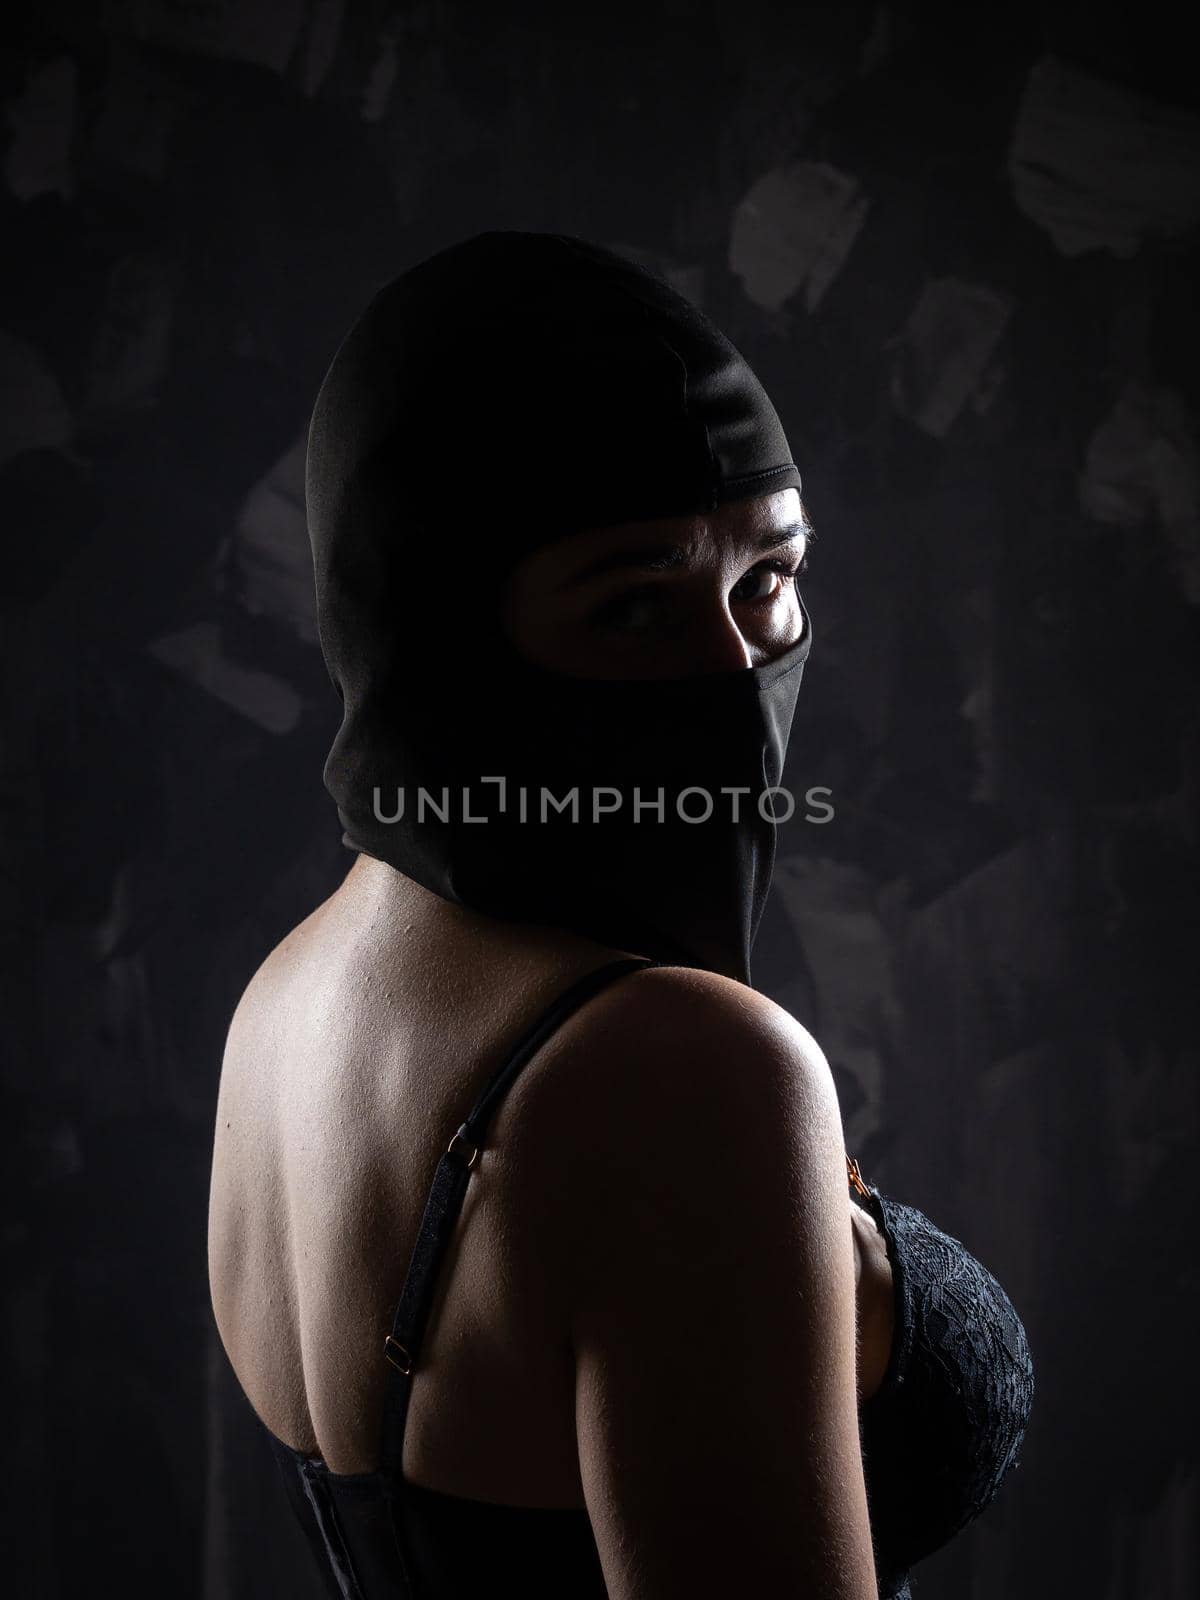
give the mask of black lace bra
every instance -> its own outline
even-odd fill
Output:
[[[567,1016],[608,983],[651,962],[627,957],[592,972],[561,995],[517,1046],[453,1136],[438,1166],[385,1352],[391,1370],[379,1470],[342,1475],[265,1433],[318,1571],[332,1600],[447,1600],[509,1587],[530,1600],[605,1600],[606,1589],[588,1514],[580,1508],[526,1508],[456,1496],[407,1482],[401,1471],[405,1418],[438,1266],[454,1228],[487,1123],[516,1074]],[[846,1157],[852,1192],[873,1214],[884,1237],[893,1275],[895,1317],[891,1354],[881,1385],[860,1408],[860,1432],[880,1600],[911,1600],[909,1568],[947,1542],[989,1504],[1017,1459],[1033,1396],[1032,1362],[1023,1327],[1001,1286],[958,1240],[941,1231],[916,1209],[892,1200],[864,1182],[855,1162]]]
[[[891,1354],[882,1384],[860,1408],[860,1430],[880,1600],[909,1600],[908,1569],[944,1545],[993,1500],[1006,1474],[1017,1464],[1034,1390],[1032,1359],[1024,1329],[1002,1286],[959,1240],[937,1228],[923,1213],[862,1184],[856,1164],[848,1159],[852,1185],[863,1195],[885,1238],[892,1270],[895,1313]]]

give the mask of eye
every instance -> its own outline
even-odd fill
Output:
[[[658,637],[679,632],[687,626],[688,607],[680,604],[672,584],[654,583],[629,588],[611,597],[591,612],[588,619],[592,626],[609,635],[633,637],[641,635]],[[778,558],[761,562],[749,571],[731,591],[735,604],[765,607],[773,605],[796,579],[808,569],[808,555],[797,565]]]
[[[731,597],[738,603],[761,604],[771,602],[786,590],[787,586],[808,570],[808,558],[806,554],[797,566],[779,559],[768,560],[758,564],[740,580],[731,592]]]

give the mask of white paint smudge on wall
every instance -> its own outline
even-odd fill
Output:
[[[305,436],[301,436],[248,494],[237,521],[231,551],[232,578],[242,606],[251,614],[268,616],[282,622],[307,643],[318,644],[318,636],[311,555],[305,516]]]
[[[747,296],[765,309],[775,312],[802,289],[807,311],[813,312],[841,269],[863,225],[870,205],[856,179],[823,162],[799,162],[772,171],[757,180],[735,210],[729,253],[729,267],[741,279]]]
[[[1200,117],[1094,76],[1049,56],[1033,65],[1018,110],[1007,164],[1017,207],[1048,232],[1061,253],[1070,257],[1092,249],[1105,249],[1119,257],[1132,257],[1146,235],[1177,236],[1200,220]]]
[[[158,638],[146,646],[150,654],[181,676],[274,735],[288,733],[298,724],[301,708],[301,697],[292,687],[273,674],[246,666],[224,654],[219,622],[213,620],[200,620]]]
[[[1179,392],[1134,380],[1128,383],[1090,440],[1079,485],[1081,509],[1098,522],[1136,528],[1157,517],[1169,542],[1173,568],[1185,598],[1191,605],[1200,605],[1200,447],[1197,442],[1197,422]]]
[[[928,280],[902,332],[889,343],[892,352],[891,399],[898,413],[938,439],[944,437],[968,401],[977,396],[982,407],[994,396],[995,382],[990,366],[1013,308],[1011,297],[993,287],[951,277]]]

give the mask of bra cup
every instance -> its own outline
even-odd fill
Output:
[[[1023,1324],[1001,1284],[959,1241],[932,1223],[924,1214],[873,1189],[872,1196],[893,1269],[895,1317],[892,1352],[882,1385],[861,1409],[864,1467],[879,1564],[887,1571],[903,1571],[943,1546],[992,1502],[1009,1471],[1016,1466],[1035,1391],[1032,1358]]]

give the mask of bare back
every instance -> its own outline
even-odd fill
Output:
[[[443,902],[384,865],[362,856],[337,892],[281,942],[249,984],[230,1027],[219,1094],[209,1219],[210,1280],[218,1328],[234,1370],[253,1407],[272,1434],[344,1474],[377,1466],[386,1370],[382,1353],[434,1171],[449,1136],[519,1036],[571,981],[622,953],[555,930],[506,926]],[[515,1505],[584,1507],[575,1429],[575,1378],[567,1309],[546,1266],[563,1247],[546,1156],[569,1130],[551,1124],[537,1086],[543,1074],[573,1070],[571,1023],[528,1064],[499,1108],[438,1281],[406,1429],[404,1471],[407,1480],[444,1492]],[[860,1396],[869,1395],[882,1377],[890,1346],[891,1279],[883,1246],[868,1215],[852,1206],[858,1266]]]

